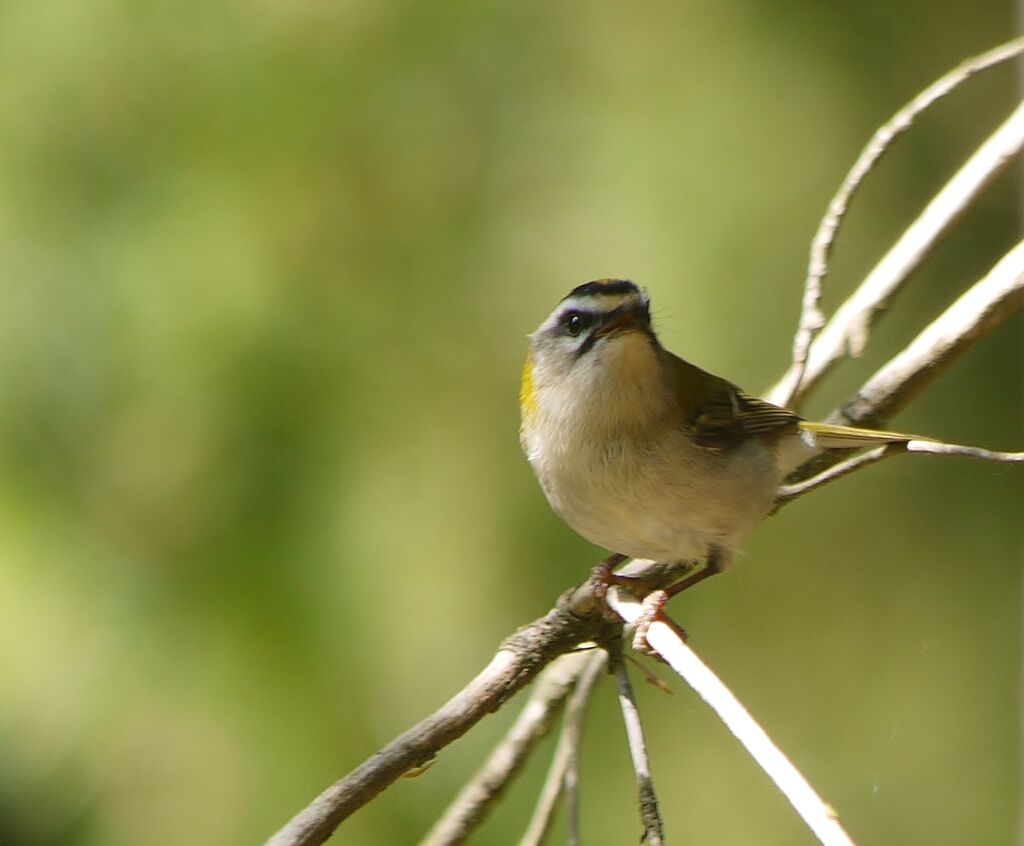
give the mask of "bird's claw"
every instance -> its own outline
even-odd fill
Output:
[[[684,642],[688,640],[686,632],[673,621],[663,614],[664,607],[670,597],[669,593],[664,590],[655,590],[648,594],[642,601],[640,614],[635,622],[635,628],[632,645],[635,652],[647,655],[657,655],[648,640],[648,633],[653,623],[662,622],[674,629]]]

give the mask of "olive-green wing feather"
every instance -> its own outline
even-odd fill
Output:
[[[731,383],[698,368],[669,353],[676,391],[686,424],[690,427],[696,443],[712,451],[728,450],[737,446],[752,436],[769,434],[790,427],[795,429],[801,418],[793,412],[747,394]]]
[[[780,434],[789,428],[803,432],[808,445],[825,449],[854,449],[886,443],[903,443],[913,440],[931,440],[917,435],[805,421],[794,412],[747,394],[729,382],[694,366],[667,352],[677,398],[682,409],[685,422],[693,433],[695,442],[711,451],[724,451],[738,446],[752,436]]]
[[[704,408],[692,422],[696,443],[712,450],[728,449],[739,445],[752,436],[769,434],[789,427],[793,427],[800,422],[799,416],[788,410],[747,394],[729,383],[724,383],[708,400]]]

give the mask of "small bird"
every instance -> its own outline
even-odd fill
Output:
[[[792,471],[826,448],[854,448],[915,440],[918,436],[807,422],[793,412],[753,396],[665,350],[652,329],[648,295],[630,280],[600,279],[574,288],[531,336],[521,384],[521,445],[552,508],[571,528],[591,542],[616,554],[606,561],[606,572],[627,557],[704,564],[704,568],[670,588],[669,595],[727,567],[754,528],[771,511],[779,484]]]

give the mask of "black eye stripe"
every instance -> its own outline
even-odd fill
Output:
[[[575,358],[580,358],[593,348],[596,342],[598,337],[597,333],[591,333],[585,337],[583,341],[575,351]]]

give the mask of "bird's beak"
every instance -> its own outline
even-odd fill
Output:
[[[595,331],[595,336],[600,337],[605,337],[615,334],[631,331],[646,331],[648,327],[648,318],[644,309],[628,308],[618,313],[613,312],[608,322]]]

